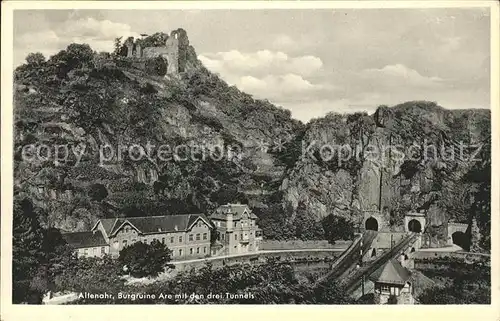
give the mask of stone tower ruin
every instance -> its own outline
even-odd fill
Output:
[[[167,62],[167,75],[177,74],[186,71],[187,53],[189,45],[189,40],[186,31],[180,28],[171,32],[163,46],[153,47],[142,47],[141,41],[140,39],[134,42],[134,38],[127,39],[124,44],[127,48],[127,58],[139,62],[143,62],[149,59],[153,59],[161,56]]]

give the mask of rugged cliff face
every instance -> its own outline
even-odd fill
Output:
[[[403,216],[410,211],[425,213],[429,225],[427,229],[432,245],[439,245],[446,241],[446,229],[448,220],[469,223],[472,201],[471,194],[478,185],[463,178],[480,161],[479,149],[490,137],[490,116],[488,110],[446,110],[431,102],[409,102],[392,108],[380,107],[374,115],[342,115],[332,114],[309,123],[303,141],[305,155],[291,168],[281,186],[286,204],[295,209],[299,203],[305,203],[311,215],[319,219],[331,213],[351,218],[362,225],[362,212],[372,210],[380,211],[393,230],[404,230]]]
[[[359,114],[345,115],[331,114],[304,125],[290,117],[290,112],[265,101],[256,100],[207,71],[196,58],[195,49],[189,46],[185,72],[173,75],[155,76],[128,63],[94,53],[87,45],[72,45],[46,61],[41,60],[20,66],[15,73],[15,196],[31,198],[39,208],[45,224],[68,230],[85,230],[99,217],[154,215],[192,211],[209,211],[220,204],[239,201],[249,203],[259,214],[269,208],[269,214],[280,207],[281,219],[293,225],[299,207],[302,214],[317,220],[331,213],[341,215],[358,222],[363,210],[380,210],[395,229],[401,229],[402,216],[411,209],[426,212],[436,240],[443,240],[442,234],[448,220],[466,221],[471,206],[470,191],[474,186],[462,178],[475,162],[440,157],[426,158],[421,150],[414,151],[414,161],[400,157],[413,144],[422,147],[425,143],[448,147],[461,141],[471,144],[482,142],[489,134],[490,111],[449,111],[429,102],[410,102],[390,108],[381,106],[374,115]],[[387,152],[384,156],[374,156],[373,148]]]

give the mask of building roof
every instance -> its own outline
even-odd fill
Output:
[[[180,215],[154,216],[118,218],[110,219],[101,219],[100,221],[102,224],[107,235],[111,235],[120,229],[123,224],[127,222],[137,229],[140,233],[145,234],[172,232],[185,231],[189,230],[192,225],[199,219],[203,219],[208,226],[213,226],[204,214],[182,214]],[[93,229],[98,225],[96,224]]]
[[[65,241],[71,246],[76,249],[81,248],[86,248],[93,247],[104,246],[108,245],[105,240],[101,232],[97,230],[95,231],[87,231],[81,232],[63,233],[61,234]]]
[[[237,220],[241,219],[242,215],[246,209],[250,216],[250,218],[256,219],[258,218],[250,209],[247,204],[225,204],[227,205],[222,205],[218,207],[214,213],[213,212],[210,218],[215,219],[221,219],[225,220],[228,213],[229,214],[233,214],[233,220]]]
[[[382,266],[370,275],[369,279],[374,282],[383,283],[403,285],[410,279],[411,275],[409,271],[405,268],[395,259],[390,259],[386,264]]]

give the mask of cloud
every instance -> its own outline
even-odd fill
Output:
[[[287,74],[283,75],[269,75],[262,78],[257,78],[253,76],[243,76],[234,84],[240,89],[254,95],[258,98],[264,99],[264,98],[282,102],[295,100],[308,101],[308,100],[326,90],[331,90],[334,88],[327,84],[314,84],[297,74]]]
[[[278,74],[293,73],[305,76],[313,74],[319,71],[323,67],[323,63],[321,59],[312,55],[292,57],[281,51],[262,50],[254,52],[241,52],[237,50],[232,50],[227,52],[207,53],[199,55],[199,59],[212,71],[223,74],[236,73],[269,74]]]
[[[307,101],[317,96],[322,96],[335,87],[331,84],[322,82],[318,83],[311,80],[310,77],[315,77],[322,73],[323,63],[321,59],[312,55],[292,56],[282,51],[262,50],[251,52],[243,52],[236,50],[224,51],[226,52],[204,53],[198,56],[202,63],[210,70],[220,75],[225,81],[254,96],[261,99],[269,99],[273,101],[286,102],[296,100]]]
[[[90,41],[101,41],[99,40],[111,41],[116,38],[121,36],[125,39],[130,36],[137,37],[141,36],[137,32],[132,32],[131,27],[127,24],[113,22],[109,20],[98,20],[91,17],[77,20],[70,23],[66,23],[66,27],[61,30],[61,34],[69,38],[75,35],[82,38],[87,39]]]
[[[387,65],[379,69],[366,69],[361,72],[360,76],[368,80],[377,81],[377,86],[385,86],[383,85],[392,86],[405,86],[428,87],[435,87],[443,85],[443,79],[436,77],[429,77],[421,75],[419,72],[404,65],[400,64],[394,64],[392,65]]]
[[[100,20],[90,17],[73,20],[69,20],[63,21],[54,28],[23,33],[14,39],[15,43],[15,64],[17,65],[23,62],[25,57],[32,52],[42,52],[47,58],[52,55],[65,48],[72,43],[88,43],[95,51],[113,51],[114,39],[118,37],[126,38],[130,36],[135,37],[140,37],[138,33],[132,31],[130,26],[126,24],[113,22],[109,20]]]
[[[29,52],[41,51],[47,56],[67,47],[72,42],[88,43],[97,51],[112,50],[114,37],[136,36],[135,31],[151,33],[181,26],[188,31],[190,42],[200,54],[199,58],[209,70],[219,74],[222,79],[258,98],[265,98],[292,111],[293,116],[303,120],[323,115],[330,111],[374,110],[378,104],[391,105],[410,100],[433,100],[448,108],[489,107],[490,91],[490,9],[438,9],[421,10],[394,9],[388,10],[273,10],[258,12],[250,10],[205,10],[194,12],[183,10],[154,11],[106,10],[60,10],[24,10],[16,12],[14,18],[14,57],[16,65],[20,64]],[[242,29],[242,23],[253,27]]]

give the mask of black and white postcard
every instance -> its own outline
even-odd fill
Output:
[[[312,318],[312,310],[293,312],[300,305],[308,305],[327,319],[343,318],[327,307],[340,306],[351,314],[362,313],[368,318],[399,304],[394,317],[423,319],[431,305],[452,305],[440,317],[499,319],[498,248],[498,179],[494,173],[498,139],[498,3],[493,1],[429,3],[384,2],[147,2],[5,2],[2,8],[2,65],[2,311],[2,319],[13,320],[15,310],[23,321],[28,310],[47,305],[40,314],[70,313],[71,317],[99,317],[97,307],[113,306],[110,314],[141,309],[136,319],[152,310],[160,318],[170,315],[174,305],[204,305],[199,318],[228,314],[248,318],[263,305],[287,305],[282,316]]]

